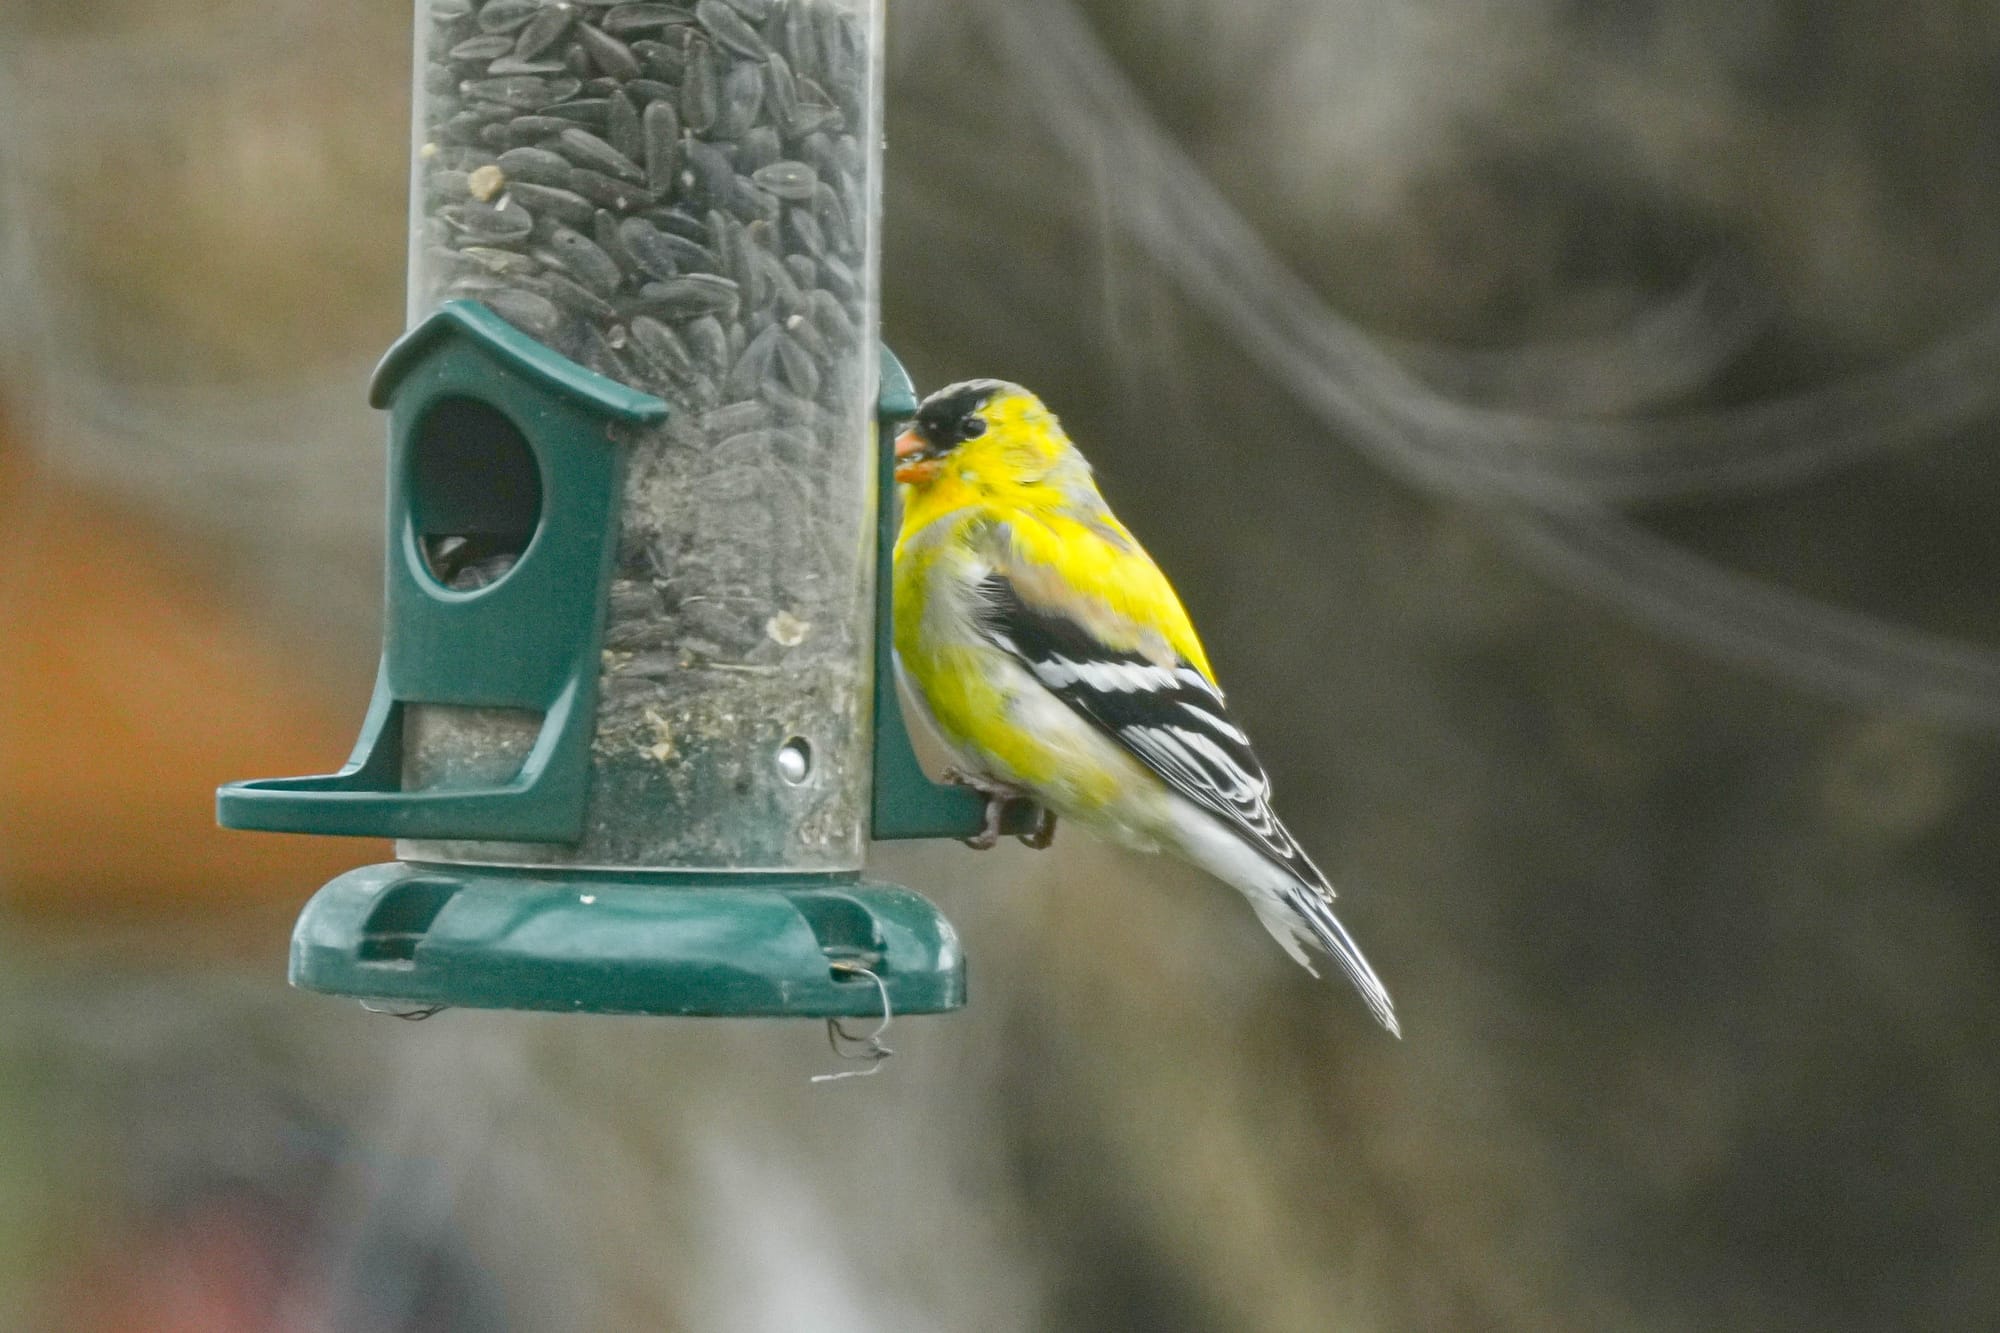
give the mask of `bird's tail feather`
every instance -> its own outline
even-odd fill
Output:
[[[1183,855],[1246,894],[1263,925],[1297,962],[1316,975],[1306,949],[1318,948],[1336,959],[1380,1024],[1398,1038],[1402,1034],[1389,993],[1332,909],[1333,892],[1322,874],[1301,851],[1289,866],[1280,866],[1205,812],[1194,813],[1191,805],[1176,826],[1178,847]]]
[[[1296,883],[1283,894],[1284,902],[1297,919],[1302,919],[1320,946],[1336,960],[1359,992],[1377,1021],[1393,1035],[1401,1037],[1400,1028],[1390,996],[1357,945],[1331,909],[1329,891],[1310,884]]]

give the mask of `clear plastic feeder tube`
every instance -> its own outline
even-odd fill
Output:
[[[409,315],[413,325],[449,298],[474,298],[555,351],[673,405],[671,420],[631,441],[602,672],[587,829],[580,845],[406,843],[412,859],[688,870],[847,870],[861,865],[868,799],[873,487],[882,15],[879,0],[699,0],[694,4],[590,0],[420,0],[418,15]],[[416,707],[407,727],[405,785],[413,789],[502,780],[520,766],[539,719],[502,711]],[[461,591],[503,578],[532,535],[424,533],[433,574]]]

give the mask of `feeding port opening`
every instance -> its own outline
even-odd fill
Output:
[[[448,881],[414,878],[399,885],[384,895],[367,918],[357,954],[362,961],[374,963],[409,963],[414,960],[418,945],[444,907],[457,892],[457,887]]]
[[[409,509],[425,567],[434,581],[448,590],[470,593],[499,582],[515,567],[533,540],[542,512],[542,477],[533,450],[521,430],[498,409],[474,399],[459,397],[439,401],[419,422],[409,451]]]

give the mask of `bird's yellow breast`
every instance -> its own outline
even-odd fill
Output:
[[[1022,463],[1019,447],[965,448],[923,486],[903,488],[903,518],[897,549],[898,561],[915,536],[942,546],[984,546],[988,563],[1002,568],[1023,599],[1032,605],[1057,608],[1089,628],[1111,650],[1143,653],[1164,667],[1185,660],[1214,683],[1210,661],[1176,592],[1146,552],[1103,503],[1085,472],[1071,482],[1087,488],[1087,507]]]
[[[977,526],[983,520],[975,511],[952,515],[913,533],[906,527],[898,548],[894,574],[894,645],[903,675],[916,693],[940,739],[968,766],[1001,780],[1037,791],[1049,805],[1073,817],[1085,817],[1115,801],[1132,780],[1130,759],[1033,680],[1024,667],[976,632],[974,588],[986,569],[963,525]]]

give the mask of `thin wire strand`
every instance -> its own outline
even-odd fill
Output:
[[[831,1017],[826,1020],[829,1047],[837,1058],[865,1063],[867,1067],[812,1075],[810,1081],[816,1084],[827,1083],[853,1077],[872,1076],[880,1071],[882,1063],[896,1053],[881,1041],[891,1025],[893,1014],[890,996],[886,983],[877,973],[858,963],[838,960],[830,965],[834,971],[867,978],[875,984],[881,1000],[882,1019],[873,1032],[857,1036],[846,1031],[839,1018]],[[843,1041],[849,1049],[843,1049]]]
[[[1005,0],[977,10],[1045,127],[1083,171],[1106,159],[1118,163],[1118,189],[1103,193],[1141,249],[1281,384],[1343,438],[1416,486],[1488,508],[1502,533],[1546,571],[1650,624],[1729,659],[1833,696],[1986,728],[2000,725],[2000,651],[1925,634],[1761,582],[1675,546],[1610,508],[1615,503],[1777,489],[1989,419],[2000,409],[2000,306],[1886,369],[1735,409],[1638,420],[1592,420],[1497,409],[1444,397],[1336,312],[1284,263],[1164,131],[1086,21],[1067,0]]]
[[[410,1022],[422,1022],[450,1008],[446,1004],[436,1003],[411,1007],[400,1007],[396,1002],[363,1000],[358,1002],[364,1011]]]
[[[1008,0],[979,10],[1055,139],[1081,168],[1114,160],[1118,188],[1104,194],[1136,241],[1295,393],[1385,465],[1410,479],[1464,498],[1561,501],[1661,499],[1783,487],[1989,416],[2000,409],[2000,306],[1889,369],[1739,408],[1638,420],[1576,418],[1492,408],[1442,396],[1383,348],[1386,344],[1340,316],[1266,245],[1258,232],[1169,137],[1086,21],[1067,0]],[[1423,359],[1441,368],[1457,354],[1431,347]],[[1717,307],[1716,330],[1730,327],[1725,303]]]

